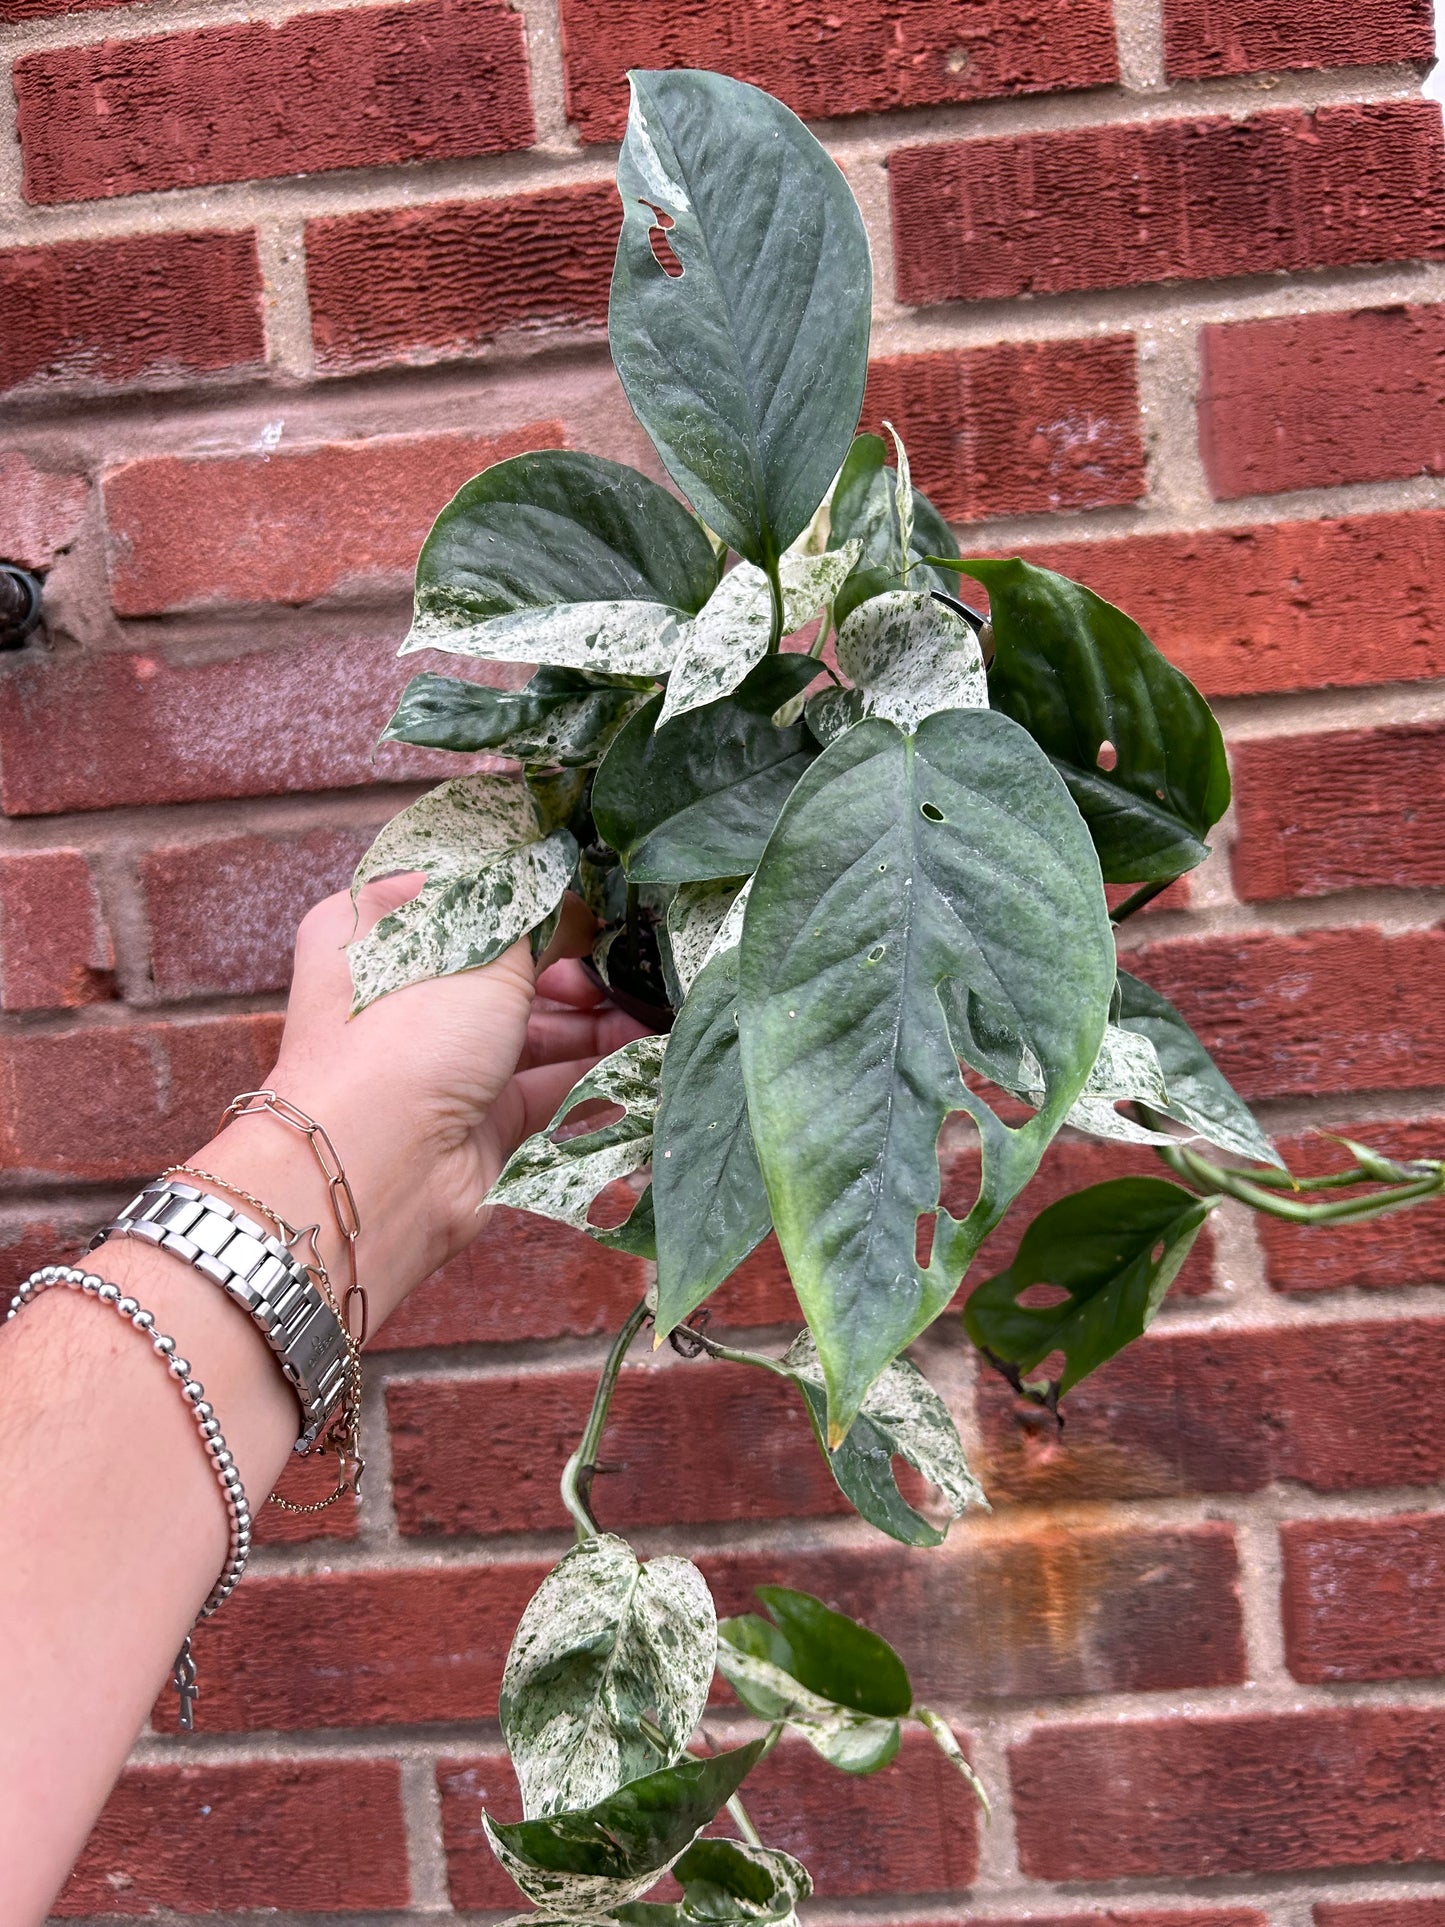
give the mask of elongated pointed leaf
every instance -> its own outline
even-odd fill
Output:
[[[673,1874],[683,1889],[682,1916],[705,1927],[728,1927],[747,1922],[783,1922],[791,1919],[796,1904],[810,1896],[813,1884],[807,1870],[793,1857],[781,1851],[727,1839],[705,1838],[697,1840],[674,1865]]]
[[[746,1709],[769,1721],[784,1720],[835,1768],[858,1776],[878,1771],[895,1757],[902,1737],[898,1721],[844,1705],[803,1685],[793,1670],[797,1662],[785,1634],[771,1621],[755,1615],[743,1615],[720,1623],[718,1667]]]
[[[633,881],[679,883],[745,876],[754,869],[783,804],[816,752],[816,743],[801,723],[780,730],[771,721],[776,708],[817,674],[817,664],[796,654],[767,657],[732,695],[656,730],[662,698],[644,707],[618,735],[597,773],[591,802],[599,831],[621,855]]]
[[[597,1804],[582,1810],[504,1825],[484,1814],[484,1825],[494,1853],[524,1894],[553,1915],[606,1913],[641,1897],[733,1795],[764,1748],[763,1739],[705,1760],[689,1759],[628,1783]]]
[[[529,1818],[590,1807],[625,1783],[674,1763],[682,1755],[706,1703],[716,1658],[716,1619],[709,1591],[698,1569],[682,1558],[662,1557],[642,1565],[624,1540],[605,1534],[572,1549],[545,1579],[520,1619],[506,1663],[500,1695],[500,1719]]]
[[[873,574],[893,588],[956,590],[956,574],[920,564],[923,556],[957,558],[958,546],[946,522],[926,496],[914,487],[911,492],[913,529],[907,552],[912,565],[905,583],[900,575],[898,557],[902,539],[897,472],[887,469],[885,442],[874,433],[856,436],[836,483],[830,508],[829,545],[836,548],[857,539],[862,552],[845,594],[866,586],[868,594],[879,593],[879,586],[860,582],[864,574]]]
[[[650,688],[569,669],[540,668],[521,691],[497,690],[462,679],[427,673],[412,678],[380,739],[463,752],[492,750],[521,761],[571,767],[597,764],[622,724],[649,699]]]
[[[527,788],[509,778],[483,775],[455,779],[437,787],[387,823],[355,870],[352,895],[373,878],[415,869],[427,879],[417,895],[380,919],[369,933],[348,945],[355,1014],[384,994],[410,984],[483,966],[547,920],[562,900],[576,860],[576,844],[568,832],[545,825]]]
[[[969,1785],[987,1815],[991,1812],[991,1804],[985,1787],[968,1760],[951,1727],[935,1710],[925,1707],[915,1707],[913,1716],[923,1725],[945,1756],[957,1769]]]
[[[837,642],[838,666],[857,688],[862,715],[876,715],[911,732],[926,716],[945,709],[988,708],[988,681],[977,635],[965,619],[926,593],[903,591],[881,595],[858,606],[843,623]]]
[[[738,894],[739,886],[731,880],[685,885],[678,889],[666,913],[665,927],[673,968],[682,996],[687,994],[706,960]]]
[[[683,632],[656,727],[663,728],[676,717],[713,702],[733,691],[768,652],[772,623],[772,596],[768,580],[761,570],[744,561],[725,576],[705,608]],[[783,607],[782,634],[786,636],[803,627],[836,592],[856,559],[856,544],[839,552],[814,555],[790,552],[780,559],[779,570]]]
[[[762,1240],[771,1228],[771,1215],[751,1131],[740,1062],[737,1023],[738,948],[733,945],[707,963],[692,986],[672,1032],[662,1069],[661,1094],[654,1135],[653,1184],[657,1222],[657,1335],[661,1339],[703,1302]]]
[[[892,1465],[901,1456],[936,1488],[951,1519],[959,1518],[969,1506],[987,1507],[984,1494],[968,1468],[963,1447],[950,1412],[925,1378],[908,1360],[897,1359],[877,1377],[843,1443],[830,1453],[826,1449],[826,1396],[822,1370],[811,1334],[803,1330],[783,1358],[782,1365],[790,1371],[808,1403],[810,1419],[836,1481],[861,1516],[899,1542],[919,1547],[942,1544],[946,1534],[903,1499]]]
[[[913,555],[914,523],[913,491],[910,465],[905,446],[893,424],[885,420],[884,425],[893,443],[895,456],[894,495],[894,515],[897,539],[896,553],[900,572],[906,572]]]
[[[1154,1107],[1211,1142],[1248,1159],[1284,1168],[1274,1147],[1240,1097],[1217,1068],[1204,1046],[1169,999],[1122,969],[1117,975],[1120,998],[1119,1024],[1152,1042],[1164,1077],[1169,1101]]]
[[[912,736],[874,717],[841,736],[810,768],[787,803],[754,879],[741,946],[740,1023],[750,1118],[780,1241],[823,1365],[829,1395],[829,1443],[839,1442],[878,1374],[947,1304],[970,1257],[1028,1178],[1085,1081],[1102,1037],[1114,982],[1113,942],[1087,830],[1048,760],[1017,725],[991,711],[948,710],[925,719]],[[983,1015],[1034,1053],[1048,1090],[1036,1117],[1013,1130],[963,1084],[958,1057],[987,1071],[976,1042]],[[967,1109],[983,1138],[981,1195],[964,1221],[939,1209],[938,1137],[946,1116]],[[918,1220],[934,1214],[933,1253],[924,1267],[916,1261]]]
[[[650,1162],[665,1037],[645,1036],[629,1043],[600,1062],[573,1087],[544,1131],[532,1135],[514,1152],[488,1194],[486,1202],[534,1212],[590,1233],[603,1242],[616,1243],[618,1232],[600,1233],[588,1222],[588,1210],[599,1192],[615,1180],[630,1176]],[[558,1140],[553,1136],[579,1106],[595,1100],[623,1108],[622,1118]]]
[[[871,272],[865,228],[845,179],[796,116],[764,92],[718,74],[681,70],[631,74],[632,106],[617,172],[624,217],[611,291],[609,331],[613,355],[627,398],[682,492],[732,549],[765,569],[807,525],[848,449],[862,402],[871,311]],[[681,273],[671,274],[653,254],[652,230],[660,226]]]
[[[1217,1199],[1203,1199],[1162,1179],[1126,1178],[1091,1187],[1052,1204],[1030,1224],[1008,1269],[980,1284],[967,1300],[964,1327],[977,1345],[1019,1370],[1030,1371],[1056,1350],[1064,1352],[1066,1364],[1057,1385],[1061,1394],[1141,1334],[1151,1322]],[[1036,1284],[1055,1285],[1068,1295],[1050,1306],[1026,1306],[1018,1301]]]
[[[992,704],[1024,725],[1055,762],[1091,828],[1106,881],[1166,880],[1194,866],[1208,853],[1205,838],[1229,804],[1230,785],[1222,738],[1208,706],[1189,680],[1163,657],[1131,619],[1081,585],[1020,560],[966,560],[960,568],[989,589],[995,654],[988,678]]]
[[[417,562],[415,623],[402,652],[434,647],[457,653],[647,675],[666,671],[680,620],[700,609],[716,583],[716,560],[703,528],[673,496],[636,470],[595,456],[571,451],[540,451],[497,464],[465,485],[440,514]],[[587,605],[593,614],[578,616],[575,605]]]

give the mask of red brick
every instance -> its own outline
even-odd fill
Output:
[[[36,52],[19,59],[13,68],[26,198],[35,203],[81,200],[213,183],[506,152],[529,147],[534,135],[523,21],[503,0],[413,0],[412,4],[297,15],[277,25],[246,22]]]
[[[1283,1563],[1282,1607],[1289,1669],[1297,1679],[1309,1683],[1342,1680],[1385,1680],[1438,1676],[1445,1672],[1445,1517],[1418,1513],[1369,1519],[1287,1521],[1281,1528]]]
[[[0,1162],[16,1171],[87,1180],[119,1182],[152,1174],[169,1160],[186,1158],[213,1135],[219,1111],[237,1091],[257,1088],[273,1065],[281,1020],[267,1012],[250,1015],[182,1022],[96,1024],[63,1032],[17,1032],[0,1039]]]
[[[1107,1908],[1092,1910],[1087,1914],[1039,1915],[1002,1919],[996,1916],[967,1917],[962,1927],[1014,1927],[1267,1927],[1267,1916],[1252,1909],[1209,1909],[1195,1910],[1153,1909],[1145,1911]],[[937,1922],[919,1923],[919,1927],[959,1927],[959,1922]]]
[[[1167,0],[1164,9],[1165,67],[1169,78],[1199,78],[1245,73],[1430,61],[1434,49],[1430,0],[1370,0],[1363,6],[1348,0],[1331,0],[1306,8],[1285,0]]]
[[[86,478],[70,471],[41,468],[19,450],[0,450],[0,560],[17,563],[32,570],[48,570],[74,537],[89,498]]]
[[[677,1525],[850,1512],[818,1451],[801,1398],[790,1384],[757,1372],[700,1359],[664,1369],[625,1368],[600,1454],[609,1471],[594,1486],[594,1509],[610,1530],[624,1531],[641,1524]],[[483,1534],[567,1527],[557,1483],[584,1427],[597,1376],[594,1369],[466,1379],[426,1377],[391,1382],[387,1387],[396,1510],[403,1533]]]
[[[1212,492],[1219,499],[1445,472],[1445,307],[1397,307],[1346,314],[1314,314],[1275,320],[1206,325],[1201,331],[1200,445]]]
[[[0,0],[0,24],[13,24],[46,16],[88,11],[133,3],[133,0]]]
[[[978,1809],[962,1778],[924,1734],[910,1732],[893,1766],[875,1778],[853,1779],[830,1768],[800,1742],[785,1741],[750,1776],[742,1788],[748,1811],[768,1842],[796,1854],[811,1871],[820,1898],[958,1890],[969,1886],[977,1870]],[[509,1762],[500,1753],[440,1762],[437,1773],[452,1904],[459,1909],[505,1909],[516,1904],[516,1892],[490,1852],[482,1826],[484,1808],[504,1819],[518,1817],[519,1808]],[[712,1831],[732,1832],[726,1820]]]
[[[1300,1226],[1261,1216],[1255,1222],[1263,1244],[1267,1278],[1275,1290],[1286,1292],[1398,1288],[1421,1284],[1445,1284],[1445,1208],[1429,1204],[1361,1224],[1323,1227]],[[1342,1120],[1337,1127],[1343,1134],[1398,1159],[1445,1157],[1445,1116],[1410,1122]],[[1354,1162],[1347,1152],[1319,1135],[1280,1139],[1277,1148],[1290,1169],[1301,1175],[1316,1175]]]
[[[174,387],[201,376],[258,369],[265,360],[260,267],[252,231],[196,233],[168,233],[76,241],[0,251],[0,305],[7,322],[0,334],[0,390],[78,388],[140,383]]]
[[[177,661],[151,655],[22,652],[11,665],[0,655],[0,805],[14,816],[328,789],[410,779],[451,777],[473,766],[445,753],[388,746],[372,761],[372,749],[414,665],[397,661],[395,636],[342,640],[320,631],[299,640],[224,659]]]
[[[1369,1706],[1318,1712],[1042,1727],[1010,1754],[1021,1865],[1026,1876],[1054,1880],[1116,1879],[1134,1876],[1207,1877],[1238,1873],[1282,1873],[1433,1861],[1445,1853],[1445,1717],[1433,1711]]]
[[[150,1917],[175,1908],[188,1914],[290,1908],[328,1913],[406,1907],[411,1897],[399,1767],[393,1760],[323,1760],[130,1767],[122,1777],[53,1912],[62,1919],[95,1914]]]
[[[220,603],[302,603],[345,589],[395,590],[410,580],[419,550],[438,512],[464,482],[494,463],[536,448],[557,448],[564,441],[562,424],[543,420],[496,437],[452,436],[377,439],[231,457],[163,457],[132,462],[105,475],[102,486],[111,539],[110,571],[114,606],[122,616],[150,615]]]
[[[1029,547],[1027,558],[1076,578],[1128,611],[1210,697],[1281,693],[1292,690],[1396,683],[1445,677],[1445,618],[1436,586],[1445,570],[1445,515],[1432,513],[1276,524]]]
[[[1136,973],[1176,1003],[1224,1072],[1247,1099],[1394,1087],[1407,1088],[1445,1083],[1445,1014],[1438,993],[1445,962],[1445,927],[1386,935],[1370,925],[1278,936],[1265,934],[1154,943],[1132,954]]]
[[[1419,1898],[1377,1902],[1319,1902],[1313,1908],[1314,1927],[1445,1927],[1445,1898]]]
[[[1445,147],[1438,105],[1421,100],[1277,111],[1239,122],[1217,117],[1086,128],[903,149],[890,162],[898,297],[909,304],[984,299],[1436,256],[1445,248]]]
[[[151,936],[151,978],[163,997],[182,997],[215,992],[242,994],[284,989],[289,983],[296,927],[309,906],[345,885],[376,831],[359,829],[315,830],[299,835],[261,834],[164,846],[145,854],[136,866]]]
[[[1146,493],[1133,336],[1120,335],[1070,341],[1009,343],[885,359],[871,363],[862,419],[872,429],[891,419],[908,447],[915,480],[950,521],[968,521],[996,515],[1078,509],[1130,503]]]
[[[1248,902],[1374,887],[1433,888],[1445,887],[1445,725],[1422,724],[1237,741],[1232,747],[1236,825],[1231,868],[1236,893]]]
[[[0,1318],[20,1284],[32,1271],[46,1264],[76,1262],[94,1228],[93,1212],[90,1220],[83,1224],[75,1221],[25,1220],[0,1226]]]
[[[1061,1435],[1040,1413],[1016,1415],[1014,1398],[992,1373],[981,1376],[979,1410],[986,1451],[979,1475],[994,1500],[1048,1502],[1177,1496],[1189,1492],[1251,1492],[1283,1480],[1326,1492],[1434,1484],[1445,1476],[1445,1421],[1435,1389],[1445,1368],[1445,1321],[1397,1319],[1192,1333],[1153,1331],[1082,1382],[1065,1399],[1067,1423]]]
[[[87,860],[79,850],[59,849],[29,854],[16,853],[0,857],[0,1009],[15,1010],[68,1008],[106,1000],[116,996],[113,949]]]
[[[1118,77],[1111,14],[1101,0],[1049,0],[1025,10],[991,0],[963,11],[944,0],[883,0],[856,10],[809,0],[749,0],[721,8],[698,0],[562,0],[562,25],[568,113],[584,141],[617,141],[626,125],[628,69],[685,67],[718,70],[772,92],[807,119],[941,105],[981,98],[1108,85]]]
[[[468,356],[509,331],[604,326],[620,217],[616,189],[611,182],[568,186],[527,195],[365,211],[313,220],[306,227],[307,278],[318,367],[325,373],[347,372],[399,362],[427,362]]]

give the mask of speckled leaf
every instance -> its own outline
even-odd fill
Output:
[[[665,928],[678,985],[685,996],[703,965],[738,893],[738,885],[730,880],[721,882],[689,883],[679,888],[667,911]]]
[[[765,573],[745,561],[726,574],[708,604],[686,629],[676,654],[656,728],[660,729],[677,716],[717,700],[733,691],[768,651],[772,618],[771,590]],[[855,543],[839,551],[813,555],[789,552],[780,559],[779,576],[783,594],[783,634],[788,635],[805,625],[834,594],[855,562],[859,549]]]
[[[1245,1104],[1217,1068],[1206,1049],[1170,1000],[1126,971],[1117,972],[1120,1003],[1118,1023],[1152,1042],[1168,1089],[1168,1102],[1155,1107],[1212,1143],[1249,1159],[1284,1169],[1281,1159]]]
[[[1170,1135],[1154,1131],[1114,1109],[1124,1099],[1147,1104],[1158,1111],[1167,1109],[1169,1099],[1159,1059],[1149,1038],[1111,1023],[1107,1028],[1084,1090],[1066,1116],[1065,1125],[1106,1140],[1147,1144],[1172,1142]],[[1023,1093],[1030,1102],[1038,1102],[1043,1093],[1037,1089]]]
[[[425,673],[412,678],[380,739],[461,752],[493,751],[521,761],[564,766],[589,766],[598,762],[618,730],[652,693],[651,688],[571,669],[543,667],[518,691],[499,690],[458,678]]]
[[[780,1651],[791,1658],[791,1651],[775,1626],[751,1614],[720,1623],[718,1667],[748,1711],[770,1721],[783,1719],[838,1770],[861,1775],[880,1770],[895,1758],[901,1739],[900,1724],[839,1705],[805,1688],[776,1656]]]
[[[597,1194],[616,1179],[632,1175],[650,1162],[665,1038],[648,1035],[628,1043],[595,1066],[572,1089],[545,1130],[526,1140],[512,1155],[485,1200],[529,1211],[589,1232],[588,1211]],[[552,1135],[580,1105],[595,1100],[622,1107],[623,1118],[555,1141]]]
[[[835,621],[841,623],[848,612],[868,597],[895,588],[956,590],[956,576],[945,570],[931,568],[920,562],[924,554],[956,559],[959,551],[951,530],[932,503],[917,488],[911,489],[912,532],[906,581],[899,567],[900,538],[897,472],[886,466],[886,448],[882,438],[872,433],[856,436],[835,484],[830,510],[829,543],[835,548],[854,538],[862,544],[861,558],[835,601]]]
[[[949,1724],[935,1710],[925,1707],[916,1707],[913,1715],[926,1729],[944,1754],[963,1776],[986,1813],[992,1810],[986,1789],[967,1758]]]
[[[849,729],[863,720],[865,713],[863,692],[855,688],[828,687],[805,701],[804,714],[808,729],[820,746],[826,748]]]
[[[1066,1356],[1057,1391],[1064,1392],[1146,1330],[1190,1250],[1201,1226],[1219,1200],[1200,1197],[1163,1179],[1125,1178],[1094,1186],[1063,1198],[1035,1218],[1024,1234],[1010,1267],[975,1287],[964,1307],[964,1325],[974,1342],[996,1358],[1022,1371],[1032,1370],[1057,1349]],[[1022,1296],[1036,1283],[1055,1286],[1068,1295],[1048,1306],[1023,1305]]]
[[[500,1719],[529,1818],[589,1807],[627,1782],[674,1763],[682,1754],[706,1703],[716,1657],[716,1619],[709,1590],[697,1568],[681,1558],[662,1557],[643,1564],[621,1538],[606,1534],[573,1548],[550,1573],[530,1602],[514,1634],[501,1685]]]
[[[987,709],[988,701],[987,675],[977,636],[967,620],[928,594],[903,591],[882,595],[863,603],[846,618],[838,637],[837,656],[840,669],[862,693],[862,713],[881,717],[913,731],[926,716],[947,709]]]
[[[803,1865],[783,1851],[723,1838],[703,1838],[693,1843],[673,1866],[673,1876],[684,1889],[680,1912],[686,1921],[701,1923],[703,1927],[740,1927],[741,1922],[782,1923],[790,1921],[797,1903],[811,1896],[812,1880]]]
[[[672,1864],[739,1787],[766,1744],[762,1739],[705,1760],[690,1759],[629,1782],[590,1808],[506,1825],[484,1814],[484,1824],[493,1852],[524,1894],[554,1916],[597,1915],[639,1899]]]
[[[951,1522],[971,1506],[987,1508],[983,1492],[969,1470],[957,1429],[946,1405],[918,1369],[907,1360],[897,1359],[876,1378],[846,1439],[832,1454],[826,1450],[826,1400],[822,1370],[811,1334],[804,1329],[781,1361],[804,1393],[813,1426],[837,1483],[861,1516],[901,1543],[924,1546],[941,1544],[946,1535],[904,1500],[892,1467],[895,1457],[902,1457],[936,1488]]]
[[[911,470],[905,446],[893,424],[886,420],[882,424],[887,430],[894,446],[896,464],[893,483],[894,509],[896,532],[896,559],[900,574],[906,573],[913,551],[914,525],[914,495],[911,479]]]
[[[671,667],[687,627],[687,617],[652,603],[589,601],[513,612],[465,627],[418,615],[399,653],[403,655],[430,649],[487,660],[541,663],[643,678],[662,677]]]
[[[523,782],[501,775],[472,775],[444,782],[387,821],[355,869],[351,889],[353,901],[365,883],[377,877],[419,869],[431,878],[472,874],[481,859],[523,847],[545,834],[532,797]]]

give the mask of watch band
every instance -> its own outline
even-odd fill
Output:
[[[111,1235],[138,1238],[183,1260],[225,1291],[256,1323],[296,1393],[302,1409],[303,1430],[294,1448],[299,1454],[311,1448],[338,1408],[346,1383],[349,1350],[339,1321],[304,1265],[282,1242],[233,1206],[211,1194],[174,1180],[157,1179],[148,1185],[90,1240],[90,1251]]]

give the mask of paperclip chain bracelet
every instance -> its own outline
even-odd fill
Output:
[[[105,1303],[146,1336],[176,1382],[196,1424],[227,1509],[230,1539],[226,1562],[197,1617],[197,1624],[213,1615],[236,1588],[245,1569],[251,1546],[252,1516],[240,1475],[201,1382],[191,1376],[190,1362],[178,1354],[174,1340],[156,1329],[153,1315],[113,1283],[71,1266],[46,1266],[32,1273],[21,1285],[10,1303],[5,1322],[12,1321],[27,1304],[47,1290],[63,1286]],[[182,1731],[192,1731],[194,1703],[199,1693],[189,1631],[175,1662],[171,1682],[180,1699],[179,1724]]]

